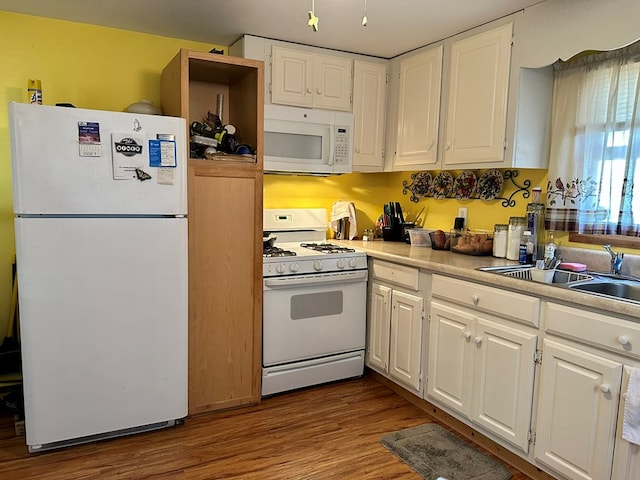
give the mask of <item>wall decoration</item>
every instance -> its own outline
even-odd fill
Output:
[[[442,171],[433,178],[430,172],[416,172],[411,175],[411,181],[403,180],[402,185],[402,192],[404,196],[410,192],[410,200],[417,203],[422,198],[431,198],[441,199],[454,198],[460,200],[473,200],[477,199],[487,201],[502,200],[501,205],[506,208],[515,206],[516,202],[514,197],[521,192],[523,199],[529,199],[530,193],[531,180],[525,179],[520,185],[516,180],[519,174],[518,170],[508,170],[488,169],[478,177],[472,170],[465,170],[454,179],[448,171]],[[516,187],[511,193],[500,196],[505,188],[505,182],[507,187]]]

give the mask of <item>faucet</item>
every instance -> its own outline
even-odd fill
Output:
[[[610,273],[616,275],[620,275],[620,272],[622,265],[624,254],[622,251],[617,253],[612,251],[610,245],[608,244],[603,247],[611,256],[611,260]]]

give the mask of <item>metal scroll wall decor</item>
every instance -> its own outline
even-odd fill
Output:
[[[526,179],[521,184],[516,181],[518,170],[506,170],[490,169],[485,171],[479,177],[473,170],[465,170],[454,178],[450,172],[442,171],[433,175],[429,172],[416,172],[411,175],[411,181],[403,180],[403,195],[411,193],[410,200],[417,203],[421,198],[434,198],[438,199],[453,198],[460,200],[477,199],[488,201],[497,200],[502,200],[501,205],[506,208],[515,206],[516,202],[514,198],[520,192],[525,200],[530,197],[531,180]],[[516,188],[508,195],[502,191],[511,189],[505,187],[505,183]]]

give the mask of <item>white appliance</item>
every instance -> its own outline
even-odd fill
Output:
[[[34,452],[174,425],[187,416],[187,279],[186,122],[179,118],[11,103],[9,107],[16,245],[24,390],[26,442],[30,452]]]
[[[342,112],[267,104],[264,109],[264,171],[270,172],[294,173],[324,175],[347,173],[352,172],[352,150],[353,114]]]
[[[361,376],[364,368],[364,354],[366,331],[366,298],[367,264],[365,252],[325,242],[327,227],[327,212],[323,209],[266,209],[263,215],[263,228],[266,235],[271,234],[277,237],[274,247],[264,250],[263,339],[262,396],[337,380]]]

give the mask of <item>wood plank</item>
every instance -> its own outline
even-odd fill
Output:
[[[12,417],[0,417],[0,479],[11,480],[143,479],[219,479],[303,479],[308,480],[331,479],[385,479],[420,480],[420,476],[384,448],[378,441],[384,434],[397,430],[436,421],[434,417],[380,383],[370,374],[362,378],[301,390],[264,399],[260,405],[189,417],[183,426],[33,455],[28,454],[22,437],[14,437]],[[513,474],[512,480],[526,480],[531,478],[504,464]]]

